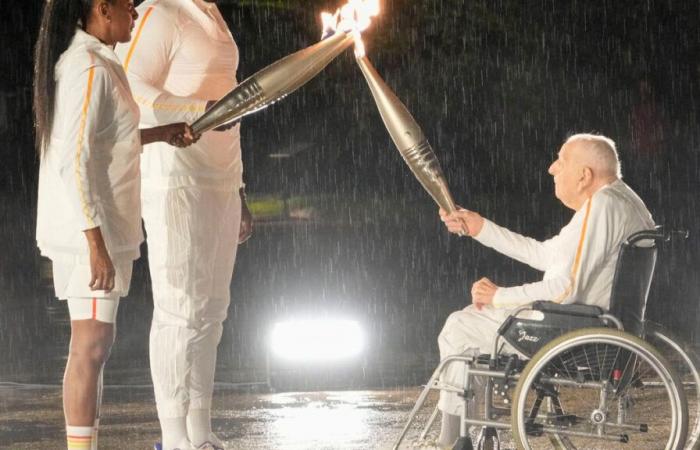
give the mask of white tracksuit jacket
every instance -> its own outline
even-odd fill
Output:
[[[139,110],[133,99],[121,64],[111,48],[101,43],[94,37],[78,29],[69,47],[61,56],[55,68],[56,96],[51,136],[40,163],[36,240],[42,254],[55,261],[73,261],[76,256],[88,258],[89,251],[84,231],[99,226],[112,259],[131,260],[138,258],[140,245],[143,240],[140,209],[140,179],[139,158],[142,150],[139,131]]]
[[[137,9],[140,14],[130,43],[117,45],[116,52],[122,61],[136,101],[141,109],[141,125],[145,127],[177,122],[192,123],[204,113],[207,101],[220,99],[237,85],[236,74],[239,58],[238,49],[224,20],[215,4],[197,0],[145,0]],[[238,125],[226,132],[205,132],[200,140],[180,153],[166,143],[152,143],[142,157],[143,188],[175,188],[183,186],[208,186],[239,188],[242,182],[242,167],[240,151],[240,130]]]
[[[623,181],[617,180],[597,191],[574,215],[570,222],[554,237],[543,242],[517,234],[486,220],[484,226],[475,239],[485,245],[544,272],[542,281],[511,287],[500,287],[496,292],[493,304],[479,311],[472,305],[450,314],[438,338],[441,359],[473,349],[478,353],[490,353],[498,328],[516,307],[538,300],[547,300],[562,303],[584,303],[608,309],[615,269],[621,244],[634,232],[655,227],[651,215],[642,201]],[[463,398],[441,390],[439,407],[443,411],[457,416],[463,408]],[[464,364],[451,364],[442,374],[441,381],[461,388],[464,382]]]
[[[484,245],[544,272],[542,281],[511,287],[502,287],[497,290],[493,304],[499,308],[512,308],[537,300],[548,300],[560,303],[584,303],[608,309],[613,278],[620,245],[628,236],[637,231],[655,227],[651,215],[642,201],[623,181],[618,180],[598,190],[576,213],[571,220],[555,237],[542,242],[517,234],[486,220],[483,229],[475,239]]]

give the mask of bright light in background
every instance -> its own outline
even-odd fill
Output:
[[[319,319],[317,320],[293,320],[279,323],[274,326],[271,336],[271,347],[274,354],[278,357],[291,360],[324,361],[343,359],[358,355],[364,347],[364,336],[361,328],[356,321],[346,320]]]

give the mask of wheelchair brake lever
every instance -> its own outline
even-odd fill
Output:
[[[513,354],[512,353],[509,357],[504,369],[504,387],[507,387],[509,385],[510,377],[514,369],[515,364],[518,359],[517,355]]]
[[[689,238],[689,230],[685,229],[680,229],[678,230],[671,230],[665,233],[664,236],[664,241],[669,242],[667,241],[671,241],[674,237],[679,238],[684,240]]]

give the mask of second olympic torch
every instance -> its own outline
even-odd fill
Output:
[[[411,114],[377,72],[369,60],[364,54],[356,55],[357,62],[369,86],[384,123],[394,143],[405,161],[419,181],[440,207],[448,213],[452,213],[457,209],[436,156],[421,129]]]

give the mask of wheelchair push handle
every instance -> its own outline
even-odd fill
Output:
[[[657,226],[655,229],[638,231],[630,236],[625,243],[627,245],[634,245],[641,241],[648,240],[652,240],[656,242],[668,242],[675,238],[686,239],[689,237],[689,232],[687,229],[667,230],[662,226]]]

